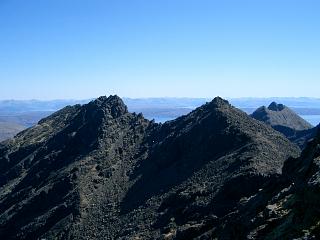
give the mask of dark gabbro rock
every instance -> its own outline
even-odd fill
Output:
[[[223,218],[210,236],[220,239],[268,239],[272,240],[281,239],[320,239],[320,215],[319,211],[320,207],[320,133],[318,133],[314,139],[310,142],[298,158],[290,158],[285,162],[282,175],[265,185],[264,188],[255,195],[248,199],[243,200],[237,209],[227,216]]]
[[[223,219],[233,213],[243,199],[256,195],[267,184],[279,178],[284,161],[299,154],[299,149],[279,133],[235,108],[219,97],[193,111],[189,114],[163,124],[158,124],[148,121],[141,114],[129,113],[119,96],[99,97],[86,105],[69,106],[40,121],[39,124],[18,134],[14,139],[3,143],[0,147],[0,239],[165,239],[210,238]]]
[[[268,107],[269,110],[274,111],[281,111],[285,109],[285,105],[281,104],[277,104],[276,102],[272,102]]]

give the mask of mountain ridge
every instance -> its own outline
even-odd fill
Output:
[[[234,209],[241,197],[248,197],[256,192],[271,179],[280,175],[283,162],[290,156],[298,156],[299,150],[280,134],[232,106],[225,100],[217,98],[186,115],[162,124],[157,124],[144,118],[142,114],[130,113],[120,98],[116,96],[99,98],[84,105],[69,106],[40,121],[39,124],[18,134],[14,139],[1,143],[0,150],[0,237],[7,239],[97,239],[129,238],[160,239],[170,235],[177,239],[183,239],[187,236],[198,236],[217,225],[217,219],[226,215]]]

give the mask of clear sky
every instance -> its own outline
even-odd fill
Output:
[[[0,0],[0,99],[44,99],[73,98],[78,99],[95,97],[102,95],[117,94],[124,97],[213,97],[219,95],[225,97],[238,97],[297,96],[320,97],[320,0],[314,0],[177,0],[21,0]]]

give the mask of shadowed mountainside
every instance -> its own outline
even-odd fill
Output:
[[[212,235],[220,239],[320,239],[320,215],[319,211],[320,205],[320,133],[313,140],[309,143],[299,158],[291,158],[286,161],[283,168],[283,174],[278,178],[268,184],[257,194],[249,198],[243,199],[239,205],[236,211],[221,219],[220,226],[216,228]]]
[[[299,155],[299,149],[277,132],[230,105],[227,101],[218,98],[175,120],[160,124],[147,120],[141,114],[129,113],[119,96],[112,96],[99,98],[84,105],[69,106],[40,121],[37,125],[20,133],[13,139],[1,143],[0,150],[0,239],[135,239],[178,239],[195,238],[207,233],[219,226],[219,220],[232,213],[242,199],[257,194],[262,187],[280,175],[283,163],[289,157]]]

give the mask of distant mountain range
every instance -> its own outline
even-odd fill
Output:
[[[228,101],[235,106],[241,109],[248,109],[251,113],[260,106],[267,105],[274,101],[281,103],[295,110],[299,114],[320,114],[320,99],[314,98],[280,98],[276,97],[274,98],[229,98]],[[143,109],[194,109],[211,100],[210,98],[135,98],[123,98],[123,100],[131,111]],[[32,100],[0,100],[0,113],[3,114],[20,113],[34,111],[56,111],[68,105],[81,104],[85,104],[93,99],[87,99],[85,100],[52,100],[48,101]],[[307,112],[303,109],[309,110]]]

